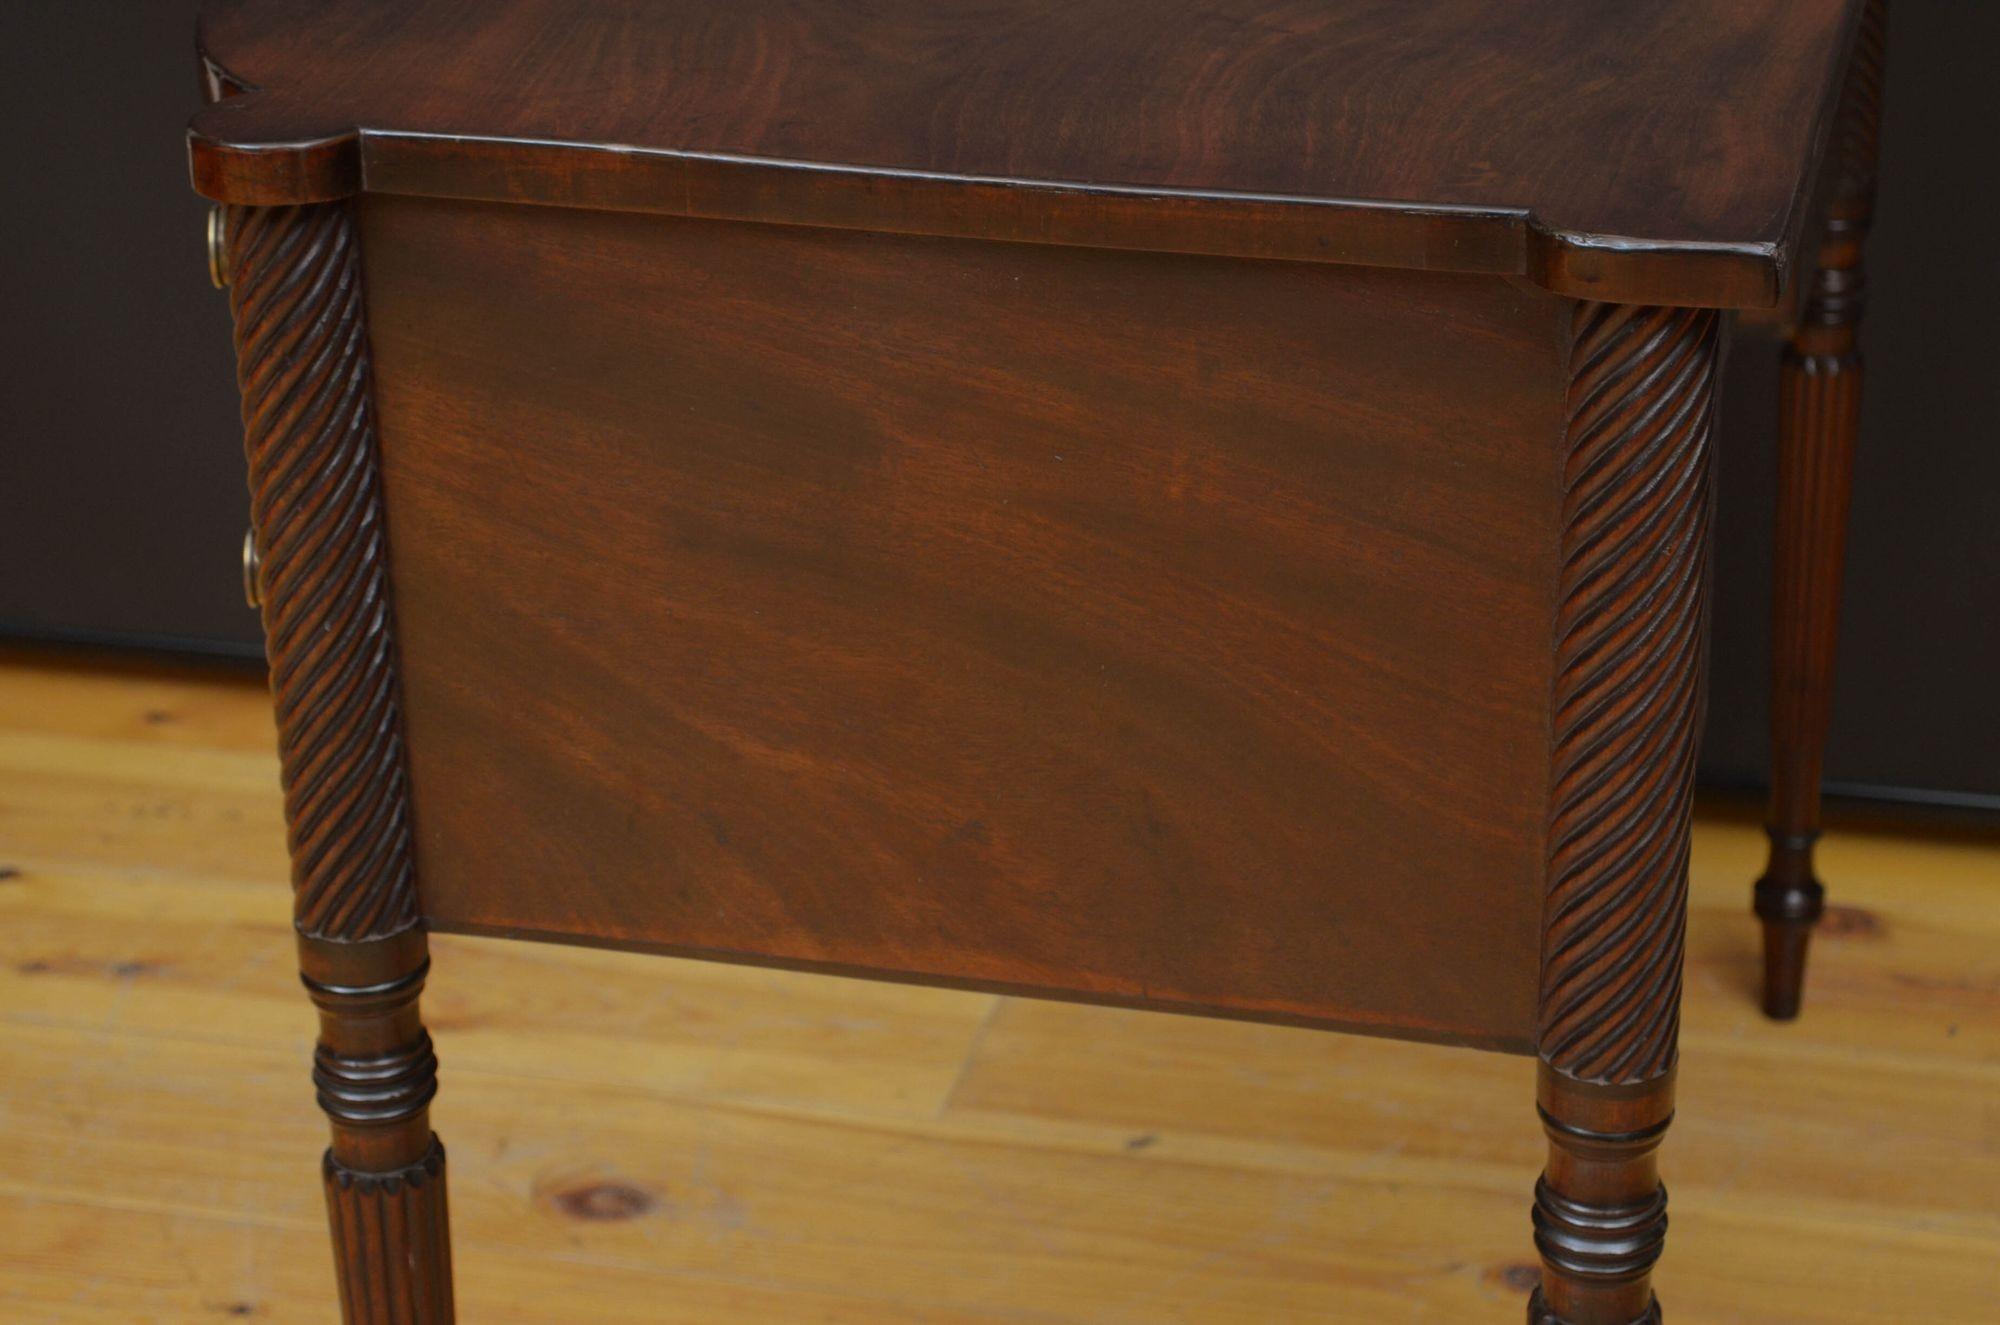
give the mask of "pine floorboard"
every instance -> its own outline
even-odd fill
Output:
[[[1301,1325],[1305,1322],[1515,1322],[1532,1268],[1525,1207],[1541,1153],[1527,1060],[1429,1046],[576,949],[441,936],[424,1005],[444,1066],[434,1118],[450,1151],[460,1314],[467,1322],[666,1322],[670,1325]],[[265,696],[252,680],[0,653],[0,1322],[327,1322],[335,1317],[316,1166],[324,1131],[305,1075],[314,1022],[292,965],[279,797]],[[1777,1027],[1756,1014],[1757,938],[1746,895],[1762,851],[1753,813],[1705,805],[1696,832],[1680,1112],[1664,1151],[1674,1230],[1656,1281],[1675,1322],[2000,1322],[2000,839],[1963,832],[1836,828],[1821,855],[1838,906],[1814,951],[1806,1017]]]

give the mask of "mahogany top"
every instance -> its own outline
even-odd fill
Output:
[[[1762,307],[1778,302],[1810,202],[1861,0],[790,0],[212,0],[200,36],[212,94],[254,89],[202,109],[190,126],[194,184],[209,197],[254,205],[326,199],[366,190],[1035,241],[1521,275],[1565,294],[1624,301]]]

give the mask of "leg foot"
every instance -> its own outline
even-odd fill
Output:
[[[1786,845],[1774,837],[1773,871],[1757,881],[1753,907],[1762,924],[1764,945],[1764,980],[1762,1004],[1766,1016],[1779,1021],[1792,1020],[1799,1016],[1808,949],[1812,932],[1824,909],[1824,887],[1810,876],[1809,842],[1787,860],[1781,860]]]

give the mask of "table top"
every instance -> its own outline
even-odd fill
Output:
[[[196,187],[227,202],[274,203],[336,197],[362,189],[996,238],[1521,275],[1566,294],[1629,301],[1767,307],[1780,299],[1829,136],[1860,0],[1139,0],[639,0],[586,4],[544,0],[215,0],[203,18],[202,47],[216,91],[255,89],[205,108],[190,126]]]

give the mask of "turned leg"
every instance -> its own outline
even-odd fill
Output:
[[[1772,782],[1766,825],[1771,845],[1767,868],[1754,889],[1754,909],[1764,928],[1764,1011],[1775,1019],[1791,1019],[1799,1012],[1809,936],[1824,907],[1824,888],[1813,872],[1813,846],[1819,830],[1822,762],[1829,725],[1853,450],[1861,400],[1862,364],[1856,343],[1864,292],[1862,249],[1872,214],[1885,6],[1878,0],[1868,8],[1849,81],[1836,167],[1840,174],[1801,319],[1784,352],[1781,380],[1772,646],[1771,713]]]
[[[1537,1101],[1550,1148],[1547,1169],[1536,1186],[1533,1216],[1535,1239],[1544,1267],[1543,1282],[1530,1301],[1529,1325],[1629,1325],[1662,1319],[1650,1285],[1650,1271],[1663,1250],[1667,1228],[1667,1197],[1657,1173],[1656,1152],[1673,1114],[1673,1077],[1668,1075],[1632,1085],[1610,1086],[1576,1081],[1543,1063]]]
[[[1655,1156],[1671,1118],[1684,943],[1694,763],[1703,701],[1714,387],[1719,334],[1713,311],[1579,304],[1573,312],[1560,597],[1557,618],[1549,840],[1540,996],[1538,1103],[1550,1150],[1531,1212],[1543,1277],[1528,1306],[1529,1325],[1639,1325],[1661,1319],[1649,1276],[1663,1249],[1668,1219]]]
[[[374,432],[358,237],[351,207],[339,201],[292,207],[229,207],[218,260],[232,295],[255,545],[254,586],[262,611],[278,735],[302,976],[321,1018],[312,1076],[333,1134],[322,1164],[341,1304],[347,1325],[450,1325],[453,1315],[443,1152],[428,1123],[437,1065],[417,1007],[428,964],[415,877],[376,440]]]
[[[353,1325],[440,1325],[453,1319],[443,1148],[429,1126],[428,1105],[436,1090],[436,1058],[419,1016],[418,999],[428,967],[426,933],[415,927],[390,937],[352,943],[300,937],[302,980],[319,1011],[321,1028],[312,1071],[320,1105],[330,1119],[332,1137],[322,1167],[343,1319]]]

